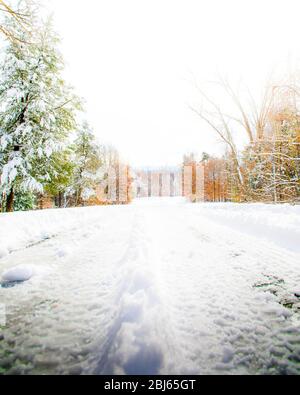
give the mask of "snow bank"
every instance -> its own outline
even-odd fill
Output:
[[[175,205],[185,204],[188,209],[205,216],[217,222],[237,230],[275,243],[280,246],[300,253],[300,206],[255,204],[208,203],[195,205],[189,204],[183,199],[173,198],[175,199],[153,199],[147,203],[154,206],[162,206],[173,203]],[[78,208],[23,212],[8,214],[0,214],[0,259],[4,258],[11,252],[35,244],[52,237],[61,232],[81,227],[101,219],[104,207],[89,207],[87,208]],[[144,202],[143,198],[134,202],[135,206],[142,206]],[[61,256],[67,255],[67,251],[60,251]],[[106,207],[105,210],[114,210],[114,207]]]
[[[3,258],[11,252],[19,249],[24,248],[50,238],[61,232],[73,229],[95,221],[102,215],[101,207],[90,207],[86,208],[57,209],[51,210],[23,212],[0,214],[0,259]]]
[[[206,203],[197,205],[198,212],[214,221],[230,227],[241,232],[272,242],[280,246],[295,252],[300,252],[300,206],[282,205],[252,204],[212,203]]]

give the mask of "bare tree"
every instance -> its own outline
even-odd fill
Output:
[[[190,106],[190,109],[196,114],[205,122],[209,125],[211,129],[215,132],[226,145],[228,148],[233,159],[233,162],[239,186],[242,190],[244,182],[243,176],[239,159],[237,147],[234,140],[232,131],[230,125],[229,116],[224,113],[221,108],[219,104],[207,94],[196,84],[196,88],[198,92],[202,98],[205,104],[200,108]],[[242,122],[237,119],[233,119],[240,122]]]
[[[250,144],[254,143],[255,141],[263,139],[268,121],[269,116],[274,100],[274,93],[272,85],[268,83],[265,88],[261,103],[258,105],[254,99],[249,89],[247,89],[248,98],[250,103],[250,109],[246,108],[246,105],[242,101],[239,94],[232,87],[227,80],[221,78],[220,84],[227,94],[231,101],[238,111],[239,115],[238,117],[227,115],[228,118],[234,120],[244,128]]]
[[[238,188],[241,199],[282,201],[289,201],[299,194],[299,174],[300,120],[298,108],[300,100],[300,88],[295,82],[276,84],[267,83],[261,102],[255,101],[248,88],[243,92],[237,91],[223,78],[215,84],[223,92],[222,103],[230,104],[230,114],[226,113],[218,100],[209,95],[195,83],[197,91],[202,99],[202,107],[190,107],[221,139],[227,145],[227,156],[230,163],[231,175]],[[246,147],[242,151],[238,152],[235,136],[236,131],[245,134],[247,141]]]
[[[226,113],[218,102],[210,96],[195,82],[195,86],[202,99],[202,106],[198,108],[190,106],[190,109],[209,125],[211,130],[215,132],[227,146],[233,165],[233,170],[236,175],[237,181],[241,194],[245,194],[246,183],[245,182],[243,168],[233,133],[236,130],[244,131],[250,147],[259,141],[263,141],[266,137],[267,128],[269,121],[269,117],[274,104],[274,88],[269,83],[265,89],[261,103],[258,105],[247,88],[247,102],[243,101],[240,94],[232,87],[226,79],[221,78],[216,84],[221,90],[225,94],[224,99],[231,104],[234,115]]]

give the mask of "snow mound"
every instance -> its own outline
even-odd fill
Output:
[[[25,282],[31,280],[32,278],[37,276],[42,277],[47,275],[51,272],[51,268],[47,266],[42,266],[22,264],[22,265],[15,266],[5,271],[2,275],[1,281],[5,283],[16,282]]]
[[[72,253],[72,249],[67,247],[62,247],[57,250],[57,255],[59,258],[63,258],[67,257]]]
[[[30,280],[36,273],[36,272],[32,266],[28,265],[20,265],[5,271],[2,275],[2,281],[7,282],[22,282]]]

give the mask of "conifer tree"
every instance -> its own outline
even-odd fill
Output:
[[[101,148],[97,143],[93,132],[87,122],[83,122],[83,123],[77,132],[77,136],[73,146],[75,167],[74,174],[73,189],[75,193],[75,205],[77,206],[83,203],[84,197],[87,198],[95,193],[95,189],[96,183],[101,175],[99,174],[100,168],[103,163],[101,156]]]
[[[67,85],[62,77],[63,59],[57,48],[59,40],[52,28],[51,22],[44,23],[37,18],[35,9],[24,0],[22,2],[24,11],[30,20],[30,25],[34,27],[31,32],[22,29],[18,23],[10,19],[6,22],[20,40],[9,41],[0,69],[2,70],[0,80],[0,159],[1,191],[6,197],[6,211],[12,211],[15,192],[44,192],[44,186],[59,177],[56,163],[58,154],[64,150],[69,133],[76,128],[75,115],[80,105],[78,99]]]

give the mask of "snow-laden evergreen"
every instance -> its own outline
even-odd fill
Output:
[[[59,176],[55,154],[63,150],[69,132],[75,128],[75,112],[78,107],[79,103],[71,88],[66,85],[62,77],[63,59],[57,48],[59,41],[51,26],[50,22],[43,24],[36,18],[34,9],[28,7],[27,2],[22,2],[26,8],[23,12],[30,16],[31,31],[26,30],[16,22],[6,20],[9,25],[13,24],[15,35],[20,39],[8,43],[1,65],[0,90],[0,153],[1,192],[9,196],[17,190],[43,192],[44,185]]]
[[[75,194],[76,205],[81,204],[83,200],[87,200],[91,197],[95,196],[96,192],[96,185],[101,181],[102,171],[101,167],[103,164],[101,148],[97,142],[94,134],[88,123],[84,121],[77,131],[75,141],[72,148],[74,157],[73,160],[75,164],[73,182],[71,188],[71,192]]]

